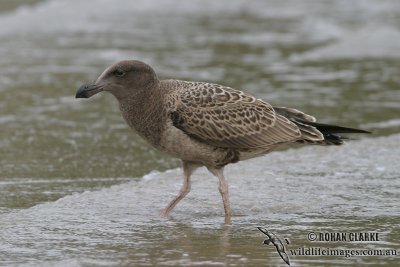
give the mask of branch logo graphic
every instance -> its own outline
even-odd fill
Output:
[[[285,242],[281,242],[283,241],[277,236],[273,233],[264,228],[260,227],[257,227],[258,230],[265,234],[268,238],[263,241],[263,244],[270,245],[274,245],[278,253],[282,259],[286,264],[290,266],[290,262],[288,254],[287,255],[286,250],[285,243],[290,244],[289,240],[287,238],[283,239],[285,240]]]

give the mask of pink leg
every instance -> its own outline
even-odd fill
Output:
[[[181,200],[189,193],[191,188],[191,184],[190,177],[193,172],[198,166],[190,162],[182,161],[183,165],[184,181],[179,193],[168,205],[165,209],[161,211],[160,215],[163,216],[168,216],[168,215],[174,208],[179,202]]]
[[[222,197],[224,207],[225,215],[225,222],[230,224],[230,220],[232,215],[231,206],[230,208],[229,193],[228,184],[223,174],[223,168],[216,168],[208,167],[208,170],[216,176],[218,177],[219,181],[219,191]]]

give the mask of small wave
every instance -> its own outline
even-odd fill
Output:
[[[389,179],[397,170],[394,163],[400,158],[399,153],[393,155],[392,147],[400,141],[400,134],[386,137],[372,138],[349,142],[346,146],[338,147],[308,147],[275,152],[263,157],[231,165],[226,168],[226,175],[230,181],[230,185],[232,192],[232,201],[236,207],[236,211],[242,214],[248,214],[248,207],[259,207],[253,210],[264,210],[270,208],[260,203],[270,203],[271,207],[279,203],[287,190],[288,196],[283,204],[288,210],[292,204],[297,210],[296,196],[303,198],[304,192],[299,192],[295,187],[303,187],[308,184],[312,187],[319,186],[333,189],[335,182],[329,178],[334,176],[337,181],[351,176],[357,179],[373,179],[379,176],[381,180],[386,173]],[[80,209],[84,213],[88,208],[92,209],[98,203],[107,203],[108,207],[131,209],[135,209],[135,214],[143,216],[157,216],[158,211],[179,191],[182,181],[181,167],[163,172],[153,171],[138,180],[116,185],[93,192],[77,193],[60,199],[56,202],[44,203],[33,207],[35,213],[41,210],[56,210],[64,205],[70,206],[76,204],[79,209],[71,212],[71,216]],[[222,212],[219,198],[217,178],[213,177],[205,168],[201,168],[193,176],[192,191],[176,211],[180,213],[206,212],[210,209]],[[49,180],[17,180],[12,183],[24,182],[41,183]],[[59,183],[72,181],[72,179],[57,179],[53,182]],[[93,178],[92,180],[101,181],[115,178]],[[315,184],[313,177],[318,176],[320,182]],[[83,177],[74,181],[87,181]],[[263,191],[269,191],[268,195],[264,195]],[[121,182],[129,178],[120,178]],[[252,192],[251,196],[244,192]],[[310,194],[313,198],[318,196]],[[100,206],[98,212],[102,213]],[[385,157],[390,153],[391,157]],[[327,180],[325,184],[322,180]],[[91,211],[96,213],[96,209]],[[345,189],[342,193],[346,194]]]
[[[388,128],[399,127],[400,125],[400,119],[392,119],[390,120],[389,120],[381,122],[370,123],[366,123],[362,125],[362,128],[364,128],[364,127],[369,129],[376,128]]]
[[[126,181],[131,179],[129,178],[125,178],[122,177],[118,178],[74,178],[68,179],[64,178],[42,179],[20,178],[13,178],[9,180],[5,179],[4,179],[0,181],[0,186],[3,185],[8,185],[29,184],[67,184],[71,183],[90,182],[98,182],[119,181]]]
[[[400,57],[399,50],[400,52],[400,32],[396,29],[387,27],[385,28],[374,28],[364,28],[355,32],[348,32],[342,35],[340,39],[320,48],[317,48],[302,54],[293,55],[290,59],[294,62],[315,61],[337,59],[383,58],[396,58]]]

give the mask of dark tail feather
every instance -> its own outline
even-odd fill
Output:
[[[339,133],[365,133],[370,134],[371,132],[359,129],[345,127],[333,125],[317,123],[315,122],[305,121],[301,120],[300,123],[306,124],[312,126],[316,128],[323,134],[324,138],[324,139],[321,144],[332,145],[339,145],[343,144],[344,140],[348,140],[351,139],[345,136],[337,135]]]
[[[333,134],[329,134],[323,133],[324,137],[324,141],[322,141],[322,144],[329,145],[339,145],[343,144],[345,140],[349,140],[351,138],[347,138],[349,137]]]
[[[329,134],[336,133],[366,133],[370,134],[371,132],[359,129],[345,127],[333,125],[317,123],[315,122],[301,122],[315,127],[321,132],[324,133],[331,133]]]

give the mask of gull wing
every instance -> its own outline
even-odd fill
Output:
[[[277,144],[284,143],[293,142],[301,137],[300,129],[292,122],[288,119],[276,113],[273,107],[268,103],[237,90],[215,84],[206,83],[182,82],[175,96],[176,102],[175,110],[170,113],[174,126],[180,129],[195,139],[214,146],[228,148],[247,149],[267,147]]]

